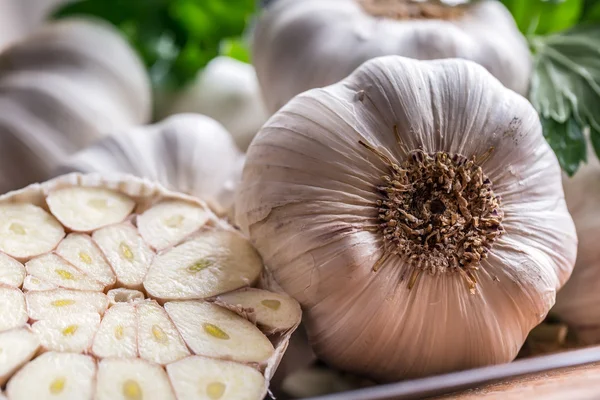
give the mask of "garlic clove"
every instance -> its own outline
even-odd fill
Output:
[[[117,399],[132,400],[153,399],[176,400],[166,373],[160,366],[140,359],[105,359],[99,363],[96,389],[94,398],[100,400],[108,400]]]
[[[26,273],[23,265],[11,257],[10,257],[3,253],[0,253],[0,284],[19,288],[22,286]]]
[[[27,304],[27,309],[30,319],[35,320],[61,318],[77,313],[97,313],[103,315],[108,305],[108,299],[105,294],[99,292],[83,291],[63,289],[54,289],[56,290],[33,291],[27,292],[25,296]]]
[[[4,386],[9,377],[23,365],[33,358],[39,347],[39,339],[27,328],[21,328],[0,332],[0,386]]]
[[[259,289],[249,288],[239,290],[221,295],[216,298],[216,303],[237,313],[243,317],[257,324],[262,330],[270,333],[284,331],[293,327],[301,318],[301,310],[297,302],[286,295]]]
[[[144,295],[141,291],[136,290],[121,288],[115,288],[117,289],[112,289],[107,292],[108,297],[110,306],[121,303],[127,303],[141,301],[145,299]]]
[[[58,286],[42,280],[38,278],[31,275],[27,275],[24,280],[23,285],[23,292],[34,291],[43,291],[55,289],[58,289]]]
[[[189,351],[179,333],[163,308],[155,302],[149,301],[136,304],[138,327],[137,325],[138,339],[137,337],[139,357],[149,361],[163,365],[173,362],[190,355]]]
[[[134,201],[126,196],[117,192],[111,190],[100,188],[88,188],[79,187],[75,188],[64,188],[53,191],[47,196],[46,200],[53,215],[64,225],[72,230],[82,232],[88,232],[105,226],[122,222],[132,211],[135,205]]]
[[[27,273],[41,280],[56,286],[68,289],[99,291],[104,290],[104,285],[97,281],[89,277],[55,254],[46,254],[34,258],[27,262],[25,266]]]
[[[60,241],[65,235],[63,228],[55,218],[39,207],[29,204],[0,204],[0,251],[19,260],[24,260],[47,252],[53,250]]]
[[[198,206],[182,201],[166,201],[154,206],[137,217],[137,224],[140,234],[149,245],[157,250],[163,250],[169,247],[177,244],[186,237],[197,230],[208,221],[209,216],[205,210]]]
[[[264,363],[273,353],[273,346],[266,337],[253,324],[231,312],[212,304],[200,301],[182,301],[180,302],[168,302],[164,304],[165,309],[190,349],[196,354],[216,358],[222,358],[240,362]]]
[[[0,286],[0,332],[24,326],[27,322],[28,318],[24,296],[19,289],[6,286]]]
[[[254,368],[241,364],[224,360],[220,360],[199,356],[191,356],[168,365],[166,369],[178,399],[194,398],[200,400],[226,399],[251,400],[260,398],[265,382],[264,377]]]
[[[187,299],[201,299],[210,297],[242,287],[251,285],[256,282],[262,269],[262,261],[258,255],[247,240],[231,232],[212,230],[207,230],[199,233],[189,240],[157,256],[152,263],[144,280],[144,287],[148,294],[155,298],[164,300]]]
[[[72,233],[62,240],[56,249],[56,253],[91,278],[107,286],[113,285],[116,279],[115,275],[102,253],[89,236],[84,234]]]
[[[107,310],[101,322],[92,346],[92,353],[99,358],[117,357],[122,358],[129,358],[138,356],[137,343],[137,325],[135,308],[133,304],[125,303],[120,303],[114,305]]]
[[[100,248],[109,262],[116,274],[118,284],[128,288],[136,289],[140,288],[149,266],[152,261],[154,254],[138,233],[134,226],[128,223],[113,225],[94,231],[92,237],[95,242]]]
[[[91,347],[93,338],[97,331],[100,323],[100,315],[96,313],[86,313],[84,314],[72,314],[66,315],[53,319],[46,319],[35,322],[32,326],[32,329],[39,339],[42,347],[46,350],[63,352],[84,353]]]
[[[96,373],[96,364],[92,357],[78,354],[68,353],[47,352],[27,364],[13,376],[7,385],[7,396],[12,400],[51,399],[80,400],[93,398],[94,380]]]

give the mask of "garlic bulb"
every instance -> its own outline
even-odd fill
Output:
[[[231,133],[240,149],[245,151],[257,132],[267,119],[268,115],[262,100],[255,71],[252,66],[229,57],[222,56],[214,59],[200,72],[196,81],[169,100],[169,104],[162,114],[166,116],[174,114],[191,112],[206,115],[220,122]]]
[[[504,87],[481,66],[465,60],[418,61],[396,56],[387,56],[368,61],[342,82],[296,96],[266,123],[249,148],[236,203],[237,223],[250,237],[281,287],[302,304],[309,338],[318,357],[335,366],[383,381],[420,376],[512,361],[530,330],[543,319],[555,300],[555,293],[569,277],[575,260],[577,241],[574,225],[565,204],[558,161],[542,135],[538,115],[526,99]]]
[[[557,296],[556,304],[551,311],[568,324],[571,330],[575,332],[578,340],[584,344],[600,344],[600,294],[597,289],[600,278],[600,249],[597,243],[597,239],[600,228],[600,216],[597,211],[600,198],[600,163],[591,150],[588,159],[588,164],[581,167],[573,177],[564,177],[563,182],[567,204],[574,221],[579,239],[577,261],[573,274],[567,283]]]
[[[70,154],[90,144],[96,140],[117,129],[146,122],[150,117],[151,99],[149,82],[144,68],[137,56],[118,32],[107,24],[76,19],[50,24],[4,51],[0,56],[0,133],[3,142],[0,148],[0,192],[15,189],[29,183],[45,179],[54,168]]]
[[[72,172],[99,172],[105,175],[112,175],[126,173],[159,182],[164,186],[174,190],[202,198],[219,214],[227,212],[233,205],[235,189],[240,178],[244,159],[243,155],[237,148],[231,136],[219,123],[208,117],[196,114],[180,114],[168,118],[156,124],[131,128],[108,137],[66,159],[56,171],[56,175]]]
[[[531,65],[528,46],[509,13],[499,1],[485,0],[470,4],[451,7],[439,1],[385,0],[280,0],[267,9],[256,29],[253,47],[253,61],[268,109],[274,112],[295,95],[311,88],[323,87],[341,80],[368,59],[386,55],[397,55],[424,60],[450,58],[465,58],[481,64],[506,86],[522,94],[527,92]]]
[[[97,175],[70,174],[0,196],[0,271],[19,266],[25,270],[26,277],[0,286],[0,347],[2,351],[0,382],[11,400],[46,399],[188,399],[193,398],[262,400],[266,394],[270,380],[301,317],[300,305],[281,291],[264,268],[261,259],[245,237],[211,212],[201,200],[167,190],[149,181],[124,175],[114,179]],[[126,291],[120,296],[110,294],[116,290]]]

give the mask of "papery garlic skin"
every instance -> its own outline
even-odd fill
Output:
[[[245,151],[260,128],[269,116],[263,103],[255,71],[252,65],[224,56],[220,56],[212,60],[199,74],[197,79],[180,93],[176,93],[173,98],[167,100],[170,104],[160,113],[165,116],[182,113],[197,113],[209,116],[222,124],[232,135],[240,150]]]
[[[600,281],[600,248],[598,244],[598,233],[600,229],[600,216],[597,211],[600,198],[600,163],[593,151],[589,151],[587,164],[582,166],[573,177],[564,176],[563,181],[567,205],[575,223],[579,239],[577,261],[572,276],[564,287],[558,292],[556,303],[551,312],[567,323],[582,344],[600,344],[600,293],[597,288]]]
[[[108,24],[81,19],[73,19],[49,24],[0,53],[0,136],[2,143],[0,150],[0,193],[48,178],[52,170],[70,154],[92,143],[112,131],[129,126],[145,123],[150,117],[151,101],[150,84],[144,67],[136,54],[118,32]]]
[[[577,239],[573,223],[565,204],[558,161],[542,135],[538,115],[526,99],[509,90],[476,63],[460,60],[418,61],[390,55],[368,61],[346,79],[329,87],[307,91],[289,102],[266,123],[250,146],[236,203],[237,222],[248,235],[284,290],[302,303],[309,338],[317,355],[336,367],[386,381],[428,375],[511,361],[517,354],[529,331],[543,319],[555,300],[556,292],[568,278],[575,262]],[[402,166],[418,155],[438,152],[482,160],[480,164],[502,206],[504,233],[495,239],[470,280],[466,271],[450,270],[436,274],[422,273],[405,258],[390,253],[381,231],[379,204],[382,194],[377,188],[392,171],[383,158]],[[450,259],[458,252],[440,245]]]
[[[266,104],[270,112],[274,112],[296,95],[308,89],[327,86],[344,78],[365,61],[378,56],[396,55],[425,60],[449,58],[462,58],[474,61],[484,66],[506,86],[522,94],[528,91],[531,62],[528,46],[507,9],[499,1],[485,0],[466,6],[464,15],[450,20],[432,19],[398,20],[373,16],[363,9],[358,0],[279,0],[267,9],[257,25],[253,45],[253,60]]]
[[[232,137],[217,121],[199,114],[177,114],[155,124],[136,127],[112,135],[77,153],[63,162],[56,172],[56,175],[72,172],[98,172],[111,175],[124,173],[146,178],[159,182],[168,188],[205,199],[217,213],[225,213],[233,206],[235,189],[240,178],[244,159],[243,153],[238,150]]]

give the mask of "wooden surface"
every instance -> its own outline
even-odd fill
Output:
[[[600,399],[600,362],[583,366],[567,368],[555,371],[540,373],[518,378],[485,385],[478,388],[443,396],[430,398],[428,399],[451,400],[473,400],[477,399],[494,400],[510,400],[523,399],[532,400],[536,399],[553,400],[595,400]]]

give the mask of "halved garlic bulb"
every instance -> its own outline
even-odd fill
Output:
[[[452,58],[461,58],[474,61],[482,65],[506,86],[522,94],[528,91],[531,64],[529,48],[507,9],[499,1],[487,0],[454,6],[439,1],[389,0],[280,0],[268,8],[257,24],[253,45],[253,60],[266,105],[272,113],[296,95],[308,89],[327,86],[344,78],[365,61],[379,56],[396,55],[425,60]]]
[[[418,61],[393,55],[368,61],[346,79],[327,88],[310,90],[294,98],[267,122],[249,148],[236,208],[237,222],[248,235],[282,288],[302,304],[309,337],[318,356],[332,365],[383,380],[414,377],[512,361],[530,330],[544,318],[574,267],[577,243],[574,226],[565,204],[558,161],[542,135],[538,115],[526,99],[506,88],[479,64],[462,60]]]
[[[113,176],[123,173],[130,174],[156,181],[171,189],[201,198],[209,204],[213,210],[219,214],[226,214],[234,203],[234,195],[244,161],[243,153],[238,150],[233,139],[227,130],[215,120],[199,114],[178,114],[152,125],[140,126],[109,136],[63,161],[56,171],[58,175],[70,172],[96,172]],[[156,238],[166,243],[157,243],[159,247],[168,243],[172,239],[166,231],[165,235]]]
[[[259,284],[263,289],[256,289],[264,298],[287,299],[282,309],[299,310],[299,306],[293,299],[267,289],[277,290],[257,253],[242,234],[212,212],[202,200],[169,191],[154,183],[130,176],[109,179],[96,175],[71,174],[0,196],[0,209],[9,217],[3,225],[0,258],[0,385],[5,386],[10,399],[186,399],[195,384],[200,398],[231,398],[241,394],[248,399],[261,400],[301,317],[299,312],[287,316],[285,332],[268,329],[215,303],[214,297]],[[216,367],[198,382],[198,369]]]

